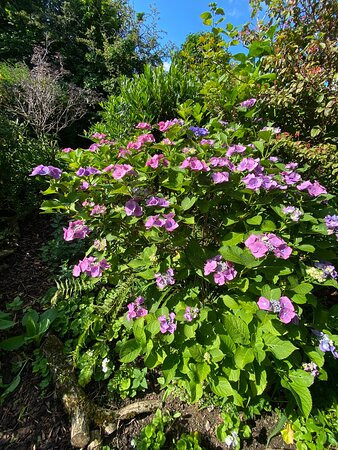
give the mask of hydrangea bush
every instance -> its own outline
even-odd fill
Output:
[[[60,173],[55,169],[39,167],[33,170],[33,175],[51,176],[50,185],[44,194],[53,196],[42,204],[44,213],[61,212],[69,217],[69,227],[64,229],[64,240],[84,239],[88,249],[79,262],[70,268],[73,276],[88,279],[113,291],[119,280],[134,280],[122,319],[126,333],[118,342],[107,339],[123,363],[130,363],[141,356],[148,369],[159,367],[162,373],[160,380],[164,388],[172,383],[184,390],[193,402],[199,400],[205,389],[240,406],[258,396],[283,391],[283,395],[296,403],[303,414],[308,416],[312,407],[310,386],[327,380],[325,365],[326,358],[337,358],[338,337],[334,330],[337,307],[332,304],[331,291],[338,286],[334,248],[338,229],[332,195],[317,181],[306,177],[305,168],[278,159],[274,154],[275,129],[256,125],[249,127],[234,123],[229,124],[212,119],[202,127],[185,117],[155,124],[135,123],[135,137],[130,141],[113,142],[112,138],[101,134],[93,137],[95,145],[88,149],[67,149],[59,154],[67,169]],[[238,106],[241,112],[254,106],[253,98]]]

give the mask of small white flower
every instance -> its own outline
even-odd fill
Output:
[[[238,434],[234,431],[232,431],[230,435],[225,438],[225,441],[224,441],[227,446],[227,447],[232,448],[236,448],[239,442],[238,439]]]
[[[108,358],[104,358],[102,362],[102,370],[105,374],[106,372],[107,374],[108,368],[109,359]]]

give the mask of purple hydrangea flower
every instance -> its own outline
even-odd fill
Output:
[[[40,175],[44,176],[48,175],[54,179],[58,179],[60,178],[62,174],[62,170],[53,166],[48,166],[40,165],[36,167],[35,167],[29,176],[35,176]]]
[[[272,157],[269,157],[269,160],[274,163],[278,162],[279,160],[279,158],[274,156],[270,156]]]
[[[263,182],[263,177],[261,176],[257,176],[254,174],[250,173],[240,180],[245,184],[246,188],[256,191],[262,186]]]
[[[110,268],[110,264],[104,259],[98,262],[95,257],[85,257],[84,259],[79,261],[77,265],[74,266],[73,271],[73,276],[76,277],[80,276],[81,273],[85,273],[89,276],[96,278],[102,276],[102,270]]]
[[[163,316],[158,317],[158,319],[160,323],[160,330],[162,334],[168,332],[172,335],[175,331],[177,327],[177,325],[174,321],[176,316],[175,313],[171,312],[173,313],[169,313],[169,318],[167,319],[166,315],[161,315]]]
[[[165,274],[157,273],[155,275],[156,283],[159,289],[163,290],[166,286],[175,284],[174,273],[173,269],[171,268],[169,268]]]
[[[155,226],[160,228],[163,227],[167,230],[165,231],[171,232],[175,230],[179,225],[178,224],[173,218],[175,215],[174,213],[170,213],[168,214],[164,214],[162,218],[160,215],[150,216],[145,223],[145,226],[147,230]]]
[[[211,157],[209,161],[210,165],[213,167],[226,167],[231,171],[235,171],[236,167],[228,158],[224,157]]]
[[[280,173],[282,177],[284,182],[288,185],[293,185],[301,181],[301,176],[297,172],[291,171],[284,171]]]
[[[322,194],[326,194],[327,190],[316,181],[312,183],[313,182],[307,181],[305,181],[298,185],[297,184],[297,189],[301,191],[306,190],[307,190],[310,196],[312,197],[316,197]]]
[[[136,126],[137,129],[146,129],[151,130],[152,128],[151,124],[144,122],[139,122]]]
[[[190,322],[197,317],[199,313],[199,309],[195,307],[196,308],[192,308],[188,306],[187,306],[185,310],[184,317],[188,322]]]
[[[315,262],[314,265],[316,268],[321,270],[322,271],[322,275],[325,279],[331,277],[329,278],[336,279],[338,276],[338,274],[336,270],[334,264],[333,266],[330,262],[324,261],[320,261],[322,262]]]
[[[279,314],[280,320],[284,323],[290,323],[297,315],[294,309],[294,307],[291,301],[287,296],[283,296],[278,300],[272,300],[270,301],[266,298],[261,296],[257,303],[259,309],[264,310],[271,311]]]
[[[303,214],[299,209],[293,206],[287,206],[282,209],[282,212],[290,217],[290,219],[296,222],[298,222],[300,218]]]
[[[212,273],[214,274],[214,282],[219,285],[223,285],[227,282],[232,280],[236,277],[237,273],[232,263],[228,261],[222,261],[222,255],[217,255],[211,259],[207,260],[204,266],[204,275],[207,276]]]
[[[82,180],[79,186],[79,189],[83,191],[88,190],[88,189],[90,186],[90,185],[86,180]]]
[[[231,146],[230,146],[226,153],[227,158],[228,157],[232,157],[231,156],[236,153],[241,153],[245,152],[246,148],[246,147],[240,144],[236,144]]]
[[[81,167],[77,170],[76,175],[83,177],[81,176],[88,176],[98,174],[102,173],[101,172],[101,171],[94,167]]]
[[[284,240],[272,233],[266,233],[268,234],[256,235],[252,234],[245,242],[245,246],[249,249],[255,258],[260,258],[266,255],[270,250],[274,253],[277,258],[285,259],[289,258],[292,252],[292,248],[287,245]]]
[[[213,180],[214,184],[218,184],[222,183],[230,181],[229,180],[229,173],[227,172],[216,172],[211,175]]]
[[[143,215],[143,211],[141,206],[133,199],[131,199],[125,203],[125,211],[127,216],[131,216],[140,217]]]
[[[312,333],[318,338],[320,350],[324,352],[331,352],[334,357],[334,358],[338,358],[338,352],[337,352],[333,342],[329,337],[328,335],[318,330],[312,330]]]
[[[252,98],[248,99],[240,103],[241,108],[242,107],[249,108],[253,107],[256,103],[257,100],[255,98]]]
[[[128,308],[127,319],[129,321],[135,318],[143,317],[147,315],[149,311],[141,306],[144,302],[146,300],[142,297],[140,296],[136,298],[134,302],[128,304],[127,307]]]
[[[184,122],[182,119],[178,119],[176,118],[171,120],[165,121],[167,122],[162,121],[158,123],[159,129],[161,132],[165,132],[166,131],[175,125],[183,126]]]
[[[215,142],[214,140],[210,139],[202,139],[200,142],[201,145],[207,145],[213,147]]]
[[[247,157],[249,158],[243,158],[238,165],[236,170],[240,172],[247,171],[251,172],[252,171],[258,166],[259,162],[259,158],[255,159],[251,157]]]
[[[203,128],[191,126],[190,128],[189,126],[189,130],[192,131],[195,136],[200,137],[204,137],[208,135],[209,134],[209,130],[205,128]]]
[[[89,234],[92,230],[88,228],[83,220],[76,220],[78,221],[69,222],[68,228],[63,228],[64,234],[64,240],[67,241],[71,241],[75,239],[83,239],[89,235]]]
[[[328,215],[324,218],[327,229],[328,235],[335,234],[338,241],[338,215]]]
[[[146,203],[146,206],[154,206],[163,207],[165,208],[170,206],[169,201],[164,198],[160,197],[153,196],[149,198]]]

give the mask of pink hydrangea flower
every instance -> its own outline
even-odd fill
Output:
[[[71,152],[74,150],[72,148],[66,147],[68,148],[64,148],[63,147],[62,152],[67,153]]]
[[[92,138],[97,139],[102,139],[106,138],[106,134],[102,133],[96,132],[92,134]]]
[[[96,215],[105,214],[106,212],[106,207],[103,205],[95,205],[91,211],[90,214],[91,216]]]
[[[169,162],[164,156],[164,154],[156,154],[146,161],[146,165],[155,169],[157,169],[160,163],[162,163],[163,166],[168,166]]]
[[[75,239],[83,239],[89,235],[89,234],[92,230],[88,228],[83,220],[76,220],[78,221],[69,222],[68,228],[63,228],[64,234],[64,240],[67,241],[71,241]]]
[[[263,179],[262,176],[257,176],[254,174],[250,173],[240,180],[245,184],[246,188],[256,191],[261,187],[263,183]]]
[[[231,281],[236,277],[237,273],[232,263],[228,261],[222,261],[222,255],[217,255],[211,259],[207,260],[204,266],[204,275],[207,276],[212,273],[214,274],[214,280],[216,284],[220,285],[224,285],[227,281]]]
[[[127,164],[119,164],[113,165],[111,164],[103,169],[103,172],[112,172],[112,175],[114,179],[118,180],[123,178],[124,176],[128,175],[136,175],[136,173],[133,169],[131,165]]]
[[[158,319],[160,323],[160,330],[162,334],[167,333],[173,334],[177,328],[177,324],[174,322],[176,315],[172,312],[173,313],[169,313],[169,318],[167,319],[166,315],[161,315],[163,316],[158,317]]]
[[[165,132],[166,131],[172,127],[177,124],[181,126],[184,124],[184,121],[180,119],[174,118],[176,119],[169,120],[164,122],[164,121],[159,122],[158,125],[159,129],[161,132]]]
[[[110,268],[110,264],[104,259],[98,262],[95,257],[85,257],[84,259],[79,261],[77,265],[74,266],[73,271],[73,276],[76,277],[80,276],[81,273],[85,273],[89,276],[94,278],[102,276],[102,270]]]
[[[81,177],[84,176],[88,176],[98,174],[102,173],[101,172],[101,171],[94,167],[81,167],[77,170],[76,175]]]
[[[143,305],[145,300],[143,297],[140,296],[136,298],[134,302],[128,304],[127,307],[128,308],[127,319],[129,321],[135,318],[143,317],[147,315],[149,311],[140,305]]]
[[[249,249],[255,258],[260,258],[266,255],[268,252],[272,251],[277,258],[285,259],[289,258],[292,252],[292,248],[287,245],[284,240],[272,233],[266,233],[268,234],[256,235],[252,234],[245,242],[245,246]]]
[[[165,231],[171,232],[175,230],[179,225],[178,224],[173,218],[175,215],[174,213],[170,213],[168,214],[164,214],[162,218],[158,215],[152,216],[149,217],[145,223],[145,226],[147,230],[155,226],[160,228],[163,227],[167,230]]]
[[[218,184],[222,183],[230,181],[229,180],[229,173],[227,172],[216,172],[211,175],[213,180],[214,184]]]
[[[264,310],[271,311],[279,314],[279,317],[282,322],[287,324],[297,317],[297,314],[291,301],[287,296],[283,296],[278,300],[272,300],[270,301],[264,297],[260,297],[257,303],[259,309]]]
[[[190,322],[197,317],[199,313],[199,309],[197,307],[193,308],[187,306],[185,310],[184,317],[188,322]]]
[[[163,139],[161,143],[164,145],[175,145],[175,142],[169,139],[170,138],[167,138]]]
[[[180,168],[189,168],[193,171],[209,171],[210,169],[207,165],[203,160],[200,160],[196,157],[188,157],[181,163]]]
[[[90,186],[90,184],[85,180],[81,181],[81,182],[79,186],[79,189],[83,191],[88,190],[88,189]]]
[[[152,133],[147,133],[138,136],[136,142],[129,142],[127,146],[127,149],[133,149],[140,150],[144,144],[145,145],[147,143],[151,143],[155,142],[155,139]]]
[[[132,152],[128,149],[126,149],[120,148],[118,154],[118,158],[126,158],[127,156],[132,154]]]
[[[161,216],[157,215],[153,215],[155,216],[150,216],[145,223],[145,226],[147,230],[155,226],[158,227],[162,227],[164,224],[165,220],[159,217]]]
[[[213,147],[215,142],[213,139],[201,139],[200,144],[203,145],[207,145]]]
[[[160,290],[163,290],[166,286],[175,284],[174,273],[173,269],[171,268],[169,268],[165,274],[157,273],[155,275],[156,284]]]
[[[131,199],[125,203],[125,211],[127,216],[131,216],[140,217],[143,215],[143,211],[141,206],[133,199]]]
[[[136,126],[137,129],[144,129],[151,130],[152,128],[151,124],[144,122],[139,122]]]

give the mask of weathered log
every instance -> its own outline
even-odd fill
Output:
[[[108,434],[115,432],[120,421],[129,419],[139,414],[148,413],[153,411],[161,406],[161,400],[142,401],[136,402],[120,409],[106,409],[94,404],[87,399],[84,392],[78,384],[74,374],[72,365],[67,361],[63,351],[63,345],[59,339],[54,335],[48,335],[42,346],[42,350],[47,359],[51,371],[54,379],[57,394],[61,399],[65,409],[71,420],[71,444],[75,447],[80,448],[86,446],[90,440],[90,422],[92,421],[101,428]]]

